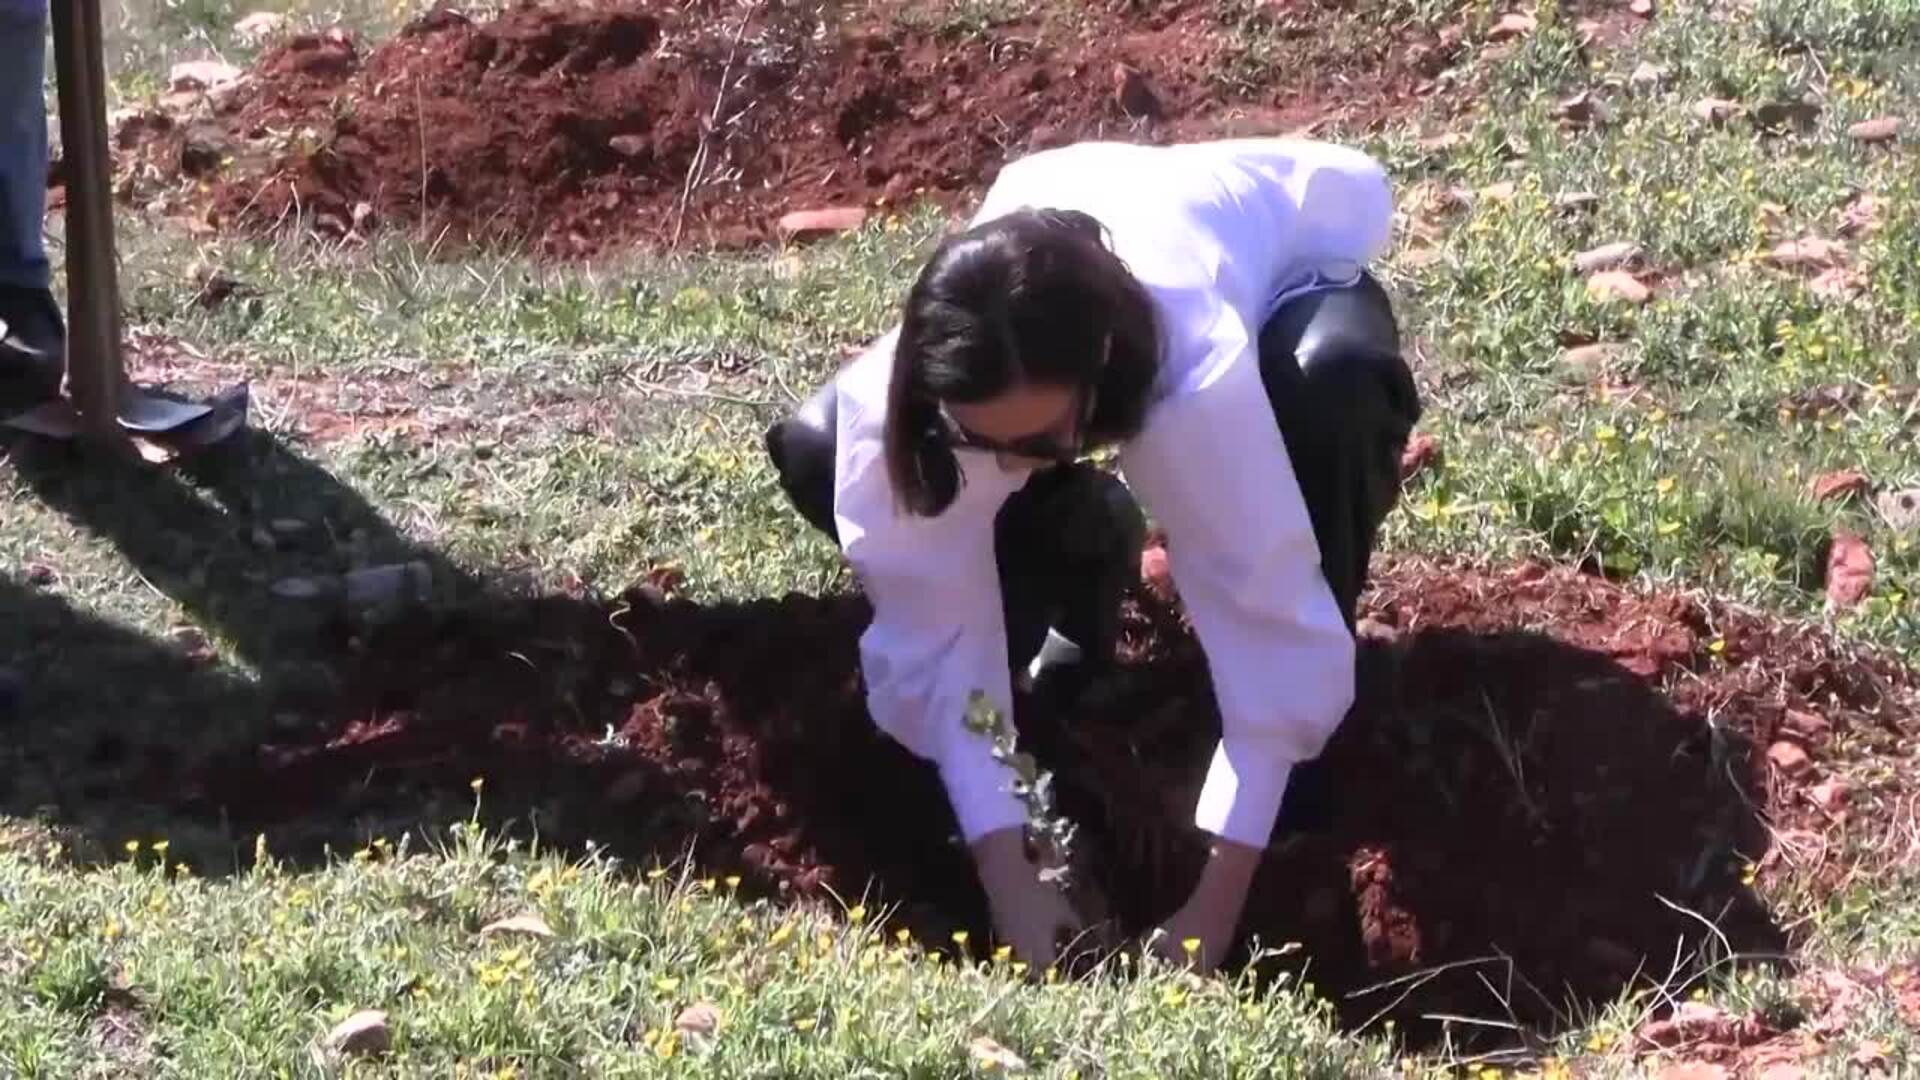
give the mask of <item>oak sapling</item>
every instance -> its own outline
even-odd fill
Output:
[[[1008,718],[982,691],[970,695],[964,723],[970,732],[991,739],[993,758],[1013,774],[1011,790],[1024,806],[1026,819],[1024,831],[1029,859],[1038,867],[1038,879],[1062,891],[1088,931],[1079,939],[1075,952],[1084,952],[1088,946],[1097,947],[1109,934],[1106,905],[1090,869],[1088,856],[1076,843],[1077,826],[1054,808],[1053,774],[1041,770],[1035,756],[1018,748],[1017,732]]]

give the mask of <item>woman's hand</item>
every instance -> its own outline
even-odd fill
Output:
[[[1163,958],[1176,965],[1189,965],[1202,972],[1212,971],[1225,957],[1234,940],[1252,878],[1259,865],[1261,849],[1222,839],[1216,839],[1197,885],[1189,900],[1158,929],[1151,944]]]
[[[1027,858],[1022,829],[1012,828],[987,833],[972,845],[977,871],[989,901],[996,938],[1036,970],[1043,970],[1055,962],[1062,939],[1076,935],[1084,927],[1059,887],[1039,880],[1040,867]]]

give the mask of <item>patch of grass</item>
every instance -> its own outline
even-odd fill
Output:
[[[106,982],[134,1008],[167,1070],[184,1075],[311,1073],[310,1048],[354,1010],[385,1009],[393,1045],[382,1073],[437,1076],[676,1075],[685,1067],[727,1076],[976,1075],[969,1045],[988,1037],[1046,1076],[1351,1076],[1383,1067],[1384,1049],[1333,1034],[1323,1009],[1290,990],[1198,979],[1158,967],[1055,986],[1005,960],[966,960],[952,942],[902,942],[880,923],[883,912],[788,910],[733,895],[729,881],[689,881],[656,872],[634,876],[600,858],[574,862],[462,825],[446,843],[376,842],[321,872],[290,874],[266,854],[243,873],[214,884],[185,876],[149,845],[111,867],[79,873],[44,848],[1,851],[0,992],[24,1004],[0,1031],[0,1069],[11,1075],[76,1075],[104,1052],[83,1034]],[[696,1001],[711,1005],[719,1023],[709,1038],[676,1029],[676,1018]],[[536,913],[553,936],[483,933],[494,919]]]
[[[1001,27],[1032,18],[1042,10],[1042,0],[942,0],[938,3],[903,5],[894,14],[895,23],[906,30],[952,40],[979,37]]]

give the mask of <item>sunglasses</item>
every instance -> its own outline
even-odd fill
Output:
[[[1010,439],[995,439],[970,430],[953,417],[943,402],[938,413],[946,440],[950,446],[1030,459],[1068,463],[1078,458],[1083,451],[1091,422],[1098,403],[1098,378],[1103,374],[1110,352],[1111,336],[1103,347],[1101,361],[1093,381],[1078,388],[1074,398],[1072,435],[1064,441],[1058,431],[1039,432]]]

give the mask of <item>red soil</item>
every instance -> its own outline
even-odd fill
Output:
[[[400,221],[447,239],[528,243],[547,255],[584,256],[636,241],[729,246],[769,240],[783,212],[829,205],[899,205],[921,194],[951,203],[991,179],[1004,162],[1033,149],[1088,137],[1162,141],[1218,134],[1279,133],[1332,117],[1364,123],[1404,111],[1426,94],[1456,45],[1422,26],[1301,65],[1280,56],[1257,89],[1222,86],[1235,40],[1219,2],[1083,5],[1066,21],[1032,18],[969,35],[910,29],[884,14],[847,22],[816,5],[773,1],[740,24],[737,6],[613,0],[586,5],[519,5],[484,23],[445,7],[423,16],[394,39],[365,53],[345,35],[300,37],[268,52],[241,87],[220,97],[210,117],[192,123],[142,116],[123,128],[122,149],[164,174],[194,174],[211,184],[210,207],[196,194],[192,206],[218,228],[310,227],[337,237]],[[1335,5],[1280,3],[1267,9],[1291,43],[1307,41],[1357,17]]]
[[[1636,594],[1582,574],[1530,566],[1489,574],[1406,562],[1382,568],[1367,604],[1376,638],[1362,653],[1362,698],[1321,759],[1295,773],[1280,836],[1258,877],[1243,929],[1265,945],[1302,944],[1291,956],[1352,1023],[1390,1015],[1411,1035],[1436,1011],[1553,1026],[1571,1007],[1605,1000],[1638,976],[1662,977],[1700,943],[1701,925],[1661,899],[1711,918],[1738,950],[1769,952],[1786,944],[1742,879],[1743,867],[1768,855],[1769,829],[1834,828],[1808,794],[1836,759],[1897,741],[1914,681],[1893,663],[1840,656],[1823,636],[1689,599]],[[391,808],[404,817],[425,792],[457,798],[482,774],[491,808],[539,807],[542,836],[564,844],[591,838],[629,859],[675,858],[692,842],[701,865],[771,894],[858,896],[872,884],[928,942],[964,925],[984,940],[983,906],[934,773],[879,736],[864,713],[855,658],[862,601],[800,597],[703,608],[640,588],[612,613],[558,597],[512,613],[403,626],[362,644],[349,684],[361,688],[354,706],[312,742],[237,750],[202,773],[195,800],[247,828]],[[1129,610],[1121,669],[1071,717],[1021,710],[1022,740],[1058,775],[1060,808],[1080,822],[1116,916],[1135,932],[1171,911],[1193,882],[1199,839],[1186,822],[1218,729],[1202,655],[1173,605],[1143,595]],[[1788,778],[1768,765],[1766,748],[1785,738],[1808,750],[1814,765]],[[1458,965],[1427,981],[1393,981],[1441,965]]]

